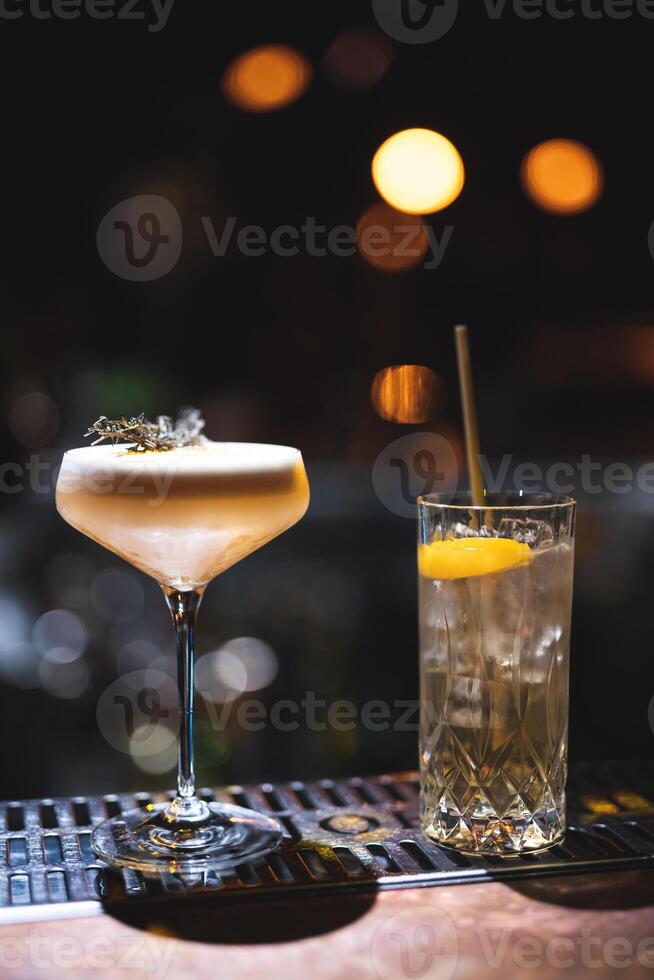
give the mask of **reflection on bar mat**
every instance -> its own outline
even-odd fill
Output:
[[[550,874],[571,874],[654,866],[654,763],[621,761],[575,767],[568,785],[569,831],[564,844],[535,855],[471,857],[428,843],[417,826],[418,776],[412,772],[361,778],[272,784],[201,791],[205,800],[218,799],[274,814],[287,831],[282,846],[265,860],[203,875],[161,875],[151,879],[133,871],[111,872],[100,866],[89,845],[93,825],[124,810],[165,799],[167,795],[130,794],[34,801],[11,801],[0,805],[0,838],[3,856],[0,871],[0,923],[92,914],[124,902],[161,901],[187,894],[232,897],[304,894],[460,883],[507,877],[537,877]]]

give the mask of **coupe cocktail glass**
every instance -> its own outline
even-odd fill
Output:
[[[207,803],[196,796],[193,757],[193,670],[195,621],[203,592],[213,578],[299,521],[307,509],[310,491],[300,451],[270,444],[205,443],[162,451],[137,452],[124,445],[95,446],[71,450],[64,455],[56,490],[57,510],[69,524],[159,581],[173,617],[177,640],[179,697],[181,720],[177,793],[174,801],[120,814],[98,826],[91,839],[96,854],[109,864],[144,870],[206,870],[257,858],[278,844],[283,832],[276,820],[243,808],[215,802]]]
[[[436,495],[419,498],[419,559],[421,698],[421,815],[423,831],[438,843],[472,852],[518,852],[548,847],[558,842],[565,833],[565,793],[568,717],[568,668],[573,569],[575,503],[571,498],[542,495],[487,494],[482,507],[473,506],[469,493],[443,499]]]

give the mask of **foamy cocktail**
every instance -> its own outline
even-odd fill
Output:
[[[228,866],[261,857],[281,840],[282,829],[275,819],[240,807],[202,800],[196,795],[192,745],[194,636],[196,616],[205,587],[212,579],[298,522],[308,508],[309,487],[300,451],[289,447],[264,444],[210,442],[199,435],[201,421],[195,426],[196,434],[186,439],[187,420],[182,419],[177,430],[165,417],[152,424],[140,417],[115,423],[99,420],[92,432],[111,426],[141,437],[141,443],[90,446],[65,452],[57,485],[56,502],[60,514],[70,525],[156,579],[162,586],[176,629],[181,724],[177,795],[171,802],[124,813],[96,827],[92,839],[94,850],[106,863],[143,870],[197,871]],[[113,428],[101,438],[115,438]]]
[[[207,585],[213,578],[296,523],[306,511],[309,489],[300,451],[288,447],[259,444],[206,442],[200,445],[177,448],[163,452],[134,452],[124,445],[99,445],[70,450],[64,455],[56,492],[57,510],[69,524],[164,584],[183,591]]]

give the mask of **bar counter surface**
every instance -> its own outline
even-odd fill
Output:
[[[302,901],[297,899],[224,903],[197,901],[177,908],[135,909],[88,918],[33,922],[0,927],[0,970],[4,973],[29,978],[90,977],[132,978],[138,977],[248,980],[264,976],[276,980],[336,980],[342,978],[428,978],[468,980],[566,976],[625,977],[654,977],[654,874],[648,870],[515,881],[381,891],[356,895],[321,896]]]

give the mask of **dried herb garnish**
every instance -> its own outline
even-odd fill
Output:
[[[142,452],[149,451],[166,451],[187,446],[200,445],[204,440],[202,433],[205,423],[198,409],[186,408],[181,410],[176,421],[168,416],[158,416],[156,422],[149,421],[143,413],[132,417],[123,416],[118,419],[112,420],[103,415],[90,427],[84,436],[98,436],[91,444],[95,445],[109,439],[115,444],[124,441],[130,443],[128,451]]]

